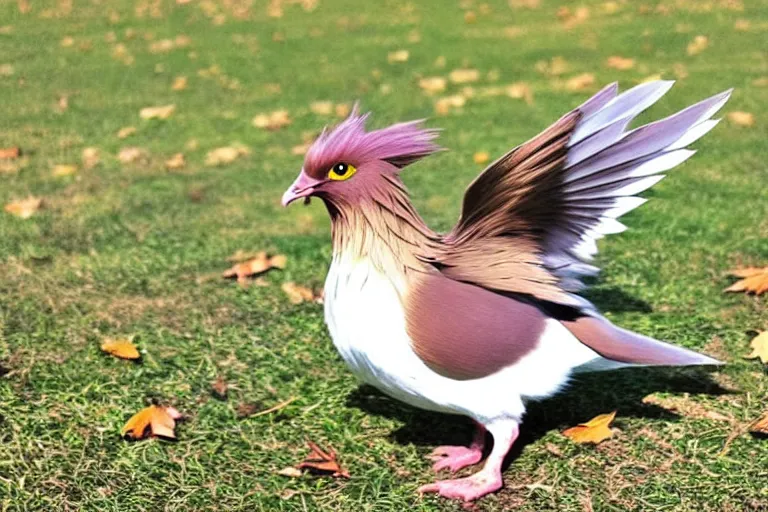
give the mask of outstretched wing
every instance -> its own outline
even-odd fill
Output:
[[[445,237],[442,251],[434,257],[435,263],[447,277],[500,291],[526,294],[544,300],[577,307],[587,303],[572,293],[582,288],[580,277],[594,274],[599,270],[588,263],[597,251],[596,241],[606,235],[627,229],[616,219],[645,202],[638,194],[661,180],[664,172],[688,159],[695,152],[684,148],[711,130],[719,121],[710,119],[730,97],[730,89],[659,121],[628,131],[627,127],[633,119],[667,92],[672,85],[672,81],[657,81],[639,85],[617,97],[617,84],[608,86],[530,141],[514,149],[490,165],[467,189],[460,218],[453,230]]]

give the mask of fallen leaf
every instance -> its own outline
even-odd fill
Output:
[[[9,64],[5,63],[7,64],[1,64],[0,67],[0,76],[11,76],[15,73],[13,65]]]
[[[346,118],[350,114],[351,110],[351,105],[347,103],[340,103],[335,106],[335,115],[340,118]]]
[[[226,400],[228,391],[228,383],[219,375],[216,380],[211,384],[211,391],[214,397],[220,400]]]
[[[750,29],[751,25],[750,21],[745,19],[739,19],[734,22],[734,29],[738,31],[747,31]]]
[[[457,84],[462,84],[466,83],[475,82],[479,80],[480,74],[478,70],[472,69],[463,68],[461,69],[456,69],[450,72],[449,77],[450,81]]]
[[[120,150],[118,154],[118,158],[120,162],[124,164],[133,163],[141,159],[146,158],[147,154],[145,150],[141,148],[137,147],[125,147]]]
[[[523,82],[519,82],[508,85],[505,90],[506,95],[512,98],[519,99],[524,99],[528,105],[533,104],[533,93],[531,87],[527,83]]]
[[[768,410],[763,415],[750,425],[749,431],[754,434],[764,435],[768,435]]]
[[[140,110],[140,118],[145,120],[158,119],[168,119],[175,111],[177,107],[173,104],[169,105],[153,107],[147,107]]]
[[[186,164],[185,158],[183,153],[176,153],[170,158],[165,162],[165,167],[170,170],[180,169],[184,167]]]
[[[447,82],[445,78],[436,76],[434,77],[426,77],[419,80],[419,87],[423,90],[429,94],[435,94],[444,91],[446,88]]]
[[[217,166],[231,163],[233,162],[242,156],[251,152],[247,147],[239,145],[231,146],[217,148],[208,152],[205,163],[210,166]]]
[[[317,444],[311,441],[306,441],[312,453],[303,461],[296,466],[299,469],[307,469],[313,472],[323,474],[329,474],[334,477],[350,478],[349,473],[339,464],[335,451],[330,447],[327,452],[319,447]]]
[[[122,338],[113,339],[111,338],[106,338],[101,346],[101,350],[109,354],[119,358],[133,360],[139,359],[141,356],[136,346],[131,340]]]
[[[13,147],[7,148],[0,148],[0,159],[18,159],[21,155],[21,149],[17,146]]]
[[[174,408],[155,405],[152,405],[143,409],[131,417],[121,429],[121,435],[136,440],[145,438],[149,435],[175,439],[175,421],[181,418],[181,414]]]
[[[315,101],[310,104],[310,111],[317,115],[331,115],[334,111],[334,106],[333,102],[329,101]]]
[[[563,23],[565,28],[569,29],[582,23],[589,18],[589,10],[586,6],[579,7],[572,12],[567,6],[561,6],[557,12],[557,16]]]
[[[311,143],[301,143],[303,144],[296,145],[291,148],[291,153],[298,156],[305,155],[311,146]]]
[[[173,91],[181,91],[186,89],[188,84],[188,80],[186,76],[177,76],[174,80],[171,87]]]
[[[748,359],[760,358],[761,363],[768,364],[768,331],[764,331],[753,339],[750,344],[752,351],[749,355],[745,356]]]
[[[136,133],[137,129],[133,126],[129,126],[123,128],[118,131],[117,136],[118,138],[123,139],[124,139]]]
[[[237,416],[241,419],[249,417],[253,415],[262,408],[262,404],[258,403],[250,402],[240,403],[237,407]]]
[[[748,112],[738,111],[728,112],[727,116],[728,120],[734,124],[741,126],[749,127],[754,126],[755,122],[754,114]]]
[[[409,57],[409,50],[399,50],[392,52],[388,53],[387,59],[390,64],[395,63],[400,63],[408,61]]]
[[[688,44],[687,49],[687,53],[690,57],[698,54],[702,52],[707,48],[709,43],[707,36],[699,35],[694,38],[694,40]]]
[[[453,108],[459,108],[465,105],[466,101],[465,97],[461,95],[453,95],[451,96],[443,97],[438,99],[435,103],[435,110],[437,114],[441,115],[445,115],[449,113]]]
[[[536,63],[535,67],[537,71],[546,75],[557,76],[567,72],[569,68],[567,61],[561,56],[555,56],[549,61],[543,60]]]
[[[589,421],[570,428],[564,431],[562,434],[579,444],[586,443],[592,443],[597,444],[606,439],[610,438],[613,434],[608,425],[615,419],[616,411],[609,414],[604,414],[597,416]]]
[[[295,467],[289,466],[277,471],[278,475],[284,476],[292,478],[298,478],[302,476],[302,471]]]
[[[588,88],[592,86],[595,82],[595,76],[590,73],[584,73],[573,77],[567,80],[565,84],[565,88],[570,91],[580,91]]]
[[[77,167],[74,165],[63,164],[55,165],[52,171],[52,175],[55,177],[61,177],[73,175],[77,172]]]
[[[255,116],[252,121],[253,126],[260,128],[271,130],[277,130],[283,127],[291,124],[291,120],[287,111],[283,110],[278,110],[267,114],[263,113]]]
[[[316,297],[312,289],[305,287],[289,281],[282,284],[281,288],[288,297],[289,301],[293,304],[298,304],[307,301],[313,301]]]
[[[24,219],[28,219],[38,211],[42,205],[42,199],[34,196],[29,196],[28,198],[11,202],[5,205],[4,210],[8,213]]]
[[[741,279],[724,290],[727,292],[739,292],[752,293],[759,295],[768,291],[768,267],[760,268],[749,267],[749,268],[730,270],[727,274],[736,277]]]
[[[96,167],[100,162],[100,152],[98,148],[94,147],[87,147],[82,150],[81,158],[83,165],[85,169],[90,169]]]
[[[626,58],[618,56],[610,56],[606,62],[606,66],[613,69],[622,70],[628,70],[633,68],[635,64],[634,59],[630,58]]]
[[[487,162],[488,162],[489,158],[490,158],[488,153],[483,151],[484,152],[477,152],[473,155],[473,159],[475,163],[479,164],[483,164]]]
[[[469,11],[465,12],[464,17],[465,23],[470,24],[474,24],[477,20],[477,15],[472,11]]]
[[[273,268],[283,269],[288,259],[283,255],[276,255],[269,257],[266,252],[262,251],[252,258],[240,263],[236,264],[221,275],[225,278],[236,277],[238,283],[243,284],[247,282],[246,278],[264,273]]]

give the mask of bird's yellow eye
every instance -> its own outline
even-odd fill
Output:
[[[340,162],[336,164],[329,170],[328,175],[328,179],[336,181],[343,181],[348,179],[355,174],[357,169],[352,165],[345,163]]]

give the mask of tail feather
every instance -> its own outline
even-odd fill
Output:
[[[684,366],[691,365],[720,365],[724,363],[708,356],[677,346],[626,330],[614,325],[604,318],[599,316],[583,316],[573,320],[562,320],[563,325],[582,343],[586,345],[603,357],[613,363],[619,363],[613,366],[636,365]]]

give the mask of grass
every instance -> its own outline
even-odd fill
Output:
[[[657,370],[615,372],[576,379],[567,394],[532,406],[505,474],[506,489],[475,504],[477,510],[768,510],[768,444],[740,431],[766,408],[768,375],[759,362],[743,360],[752,330],[768,329],[766,298],[722,294],[729,267],[768,263],[768,141],[766,137],[768,2],[756,1],[581,2],[590,16],[572,26],[559,19],[556,2],[428,2],[320,0],[312,11],[284,1],[282,18],[268,17],[266,2],[192,2],[150,1],[30,2],[0,2],[0,147],[19,145],[27,155],[18,172],[0,172],[0,204],[33,194],[44,198],[45,208],[26,221],[3,212],[0,221],[0,510],[461,510],[460,504],[415,494],[415,488],[433,478],[424,456],[437,444],[468,442],[471,428],[467,420],[416,411],[357,384],[333,349],[317,303],[290,304],[279,288],[284,280],[321,287],[330,256],[329,224],[321,204],[282,210],[278,198],[300,169],[301,158],[290,151],[334,118],[311,113],[312,101],[363,102],[375,126],[434,114],[434,99],[421,92],[417,80],[465,66],[481,70],[480,87],[523,81],[534,91],[532,104],[506,97],[472,97],[464,108],[428,122],[445,129],[440,142],[453,151],[428,159],[404,174],[417,206],[431,226],[447,230],[456,216],[465,184],[482,168],[471,160],[477,150],[498,155],[545,127],[604,83],[617,80],[626,88],[653,74],[680,81],[652,113],[656,118],[728,87],[737,88],[726,109],[753,112],[756,126],[744,127],[725,121],[697,145],[701,152],[648,194],[652,201],[625,219],[631,230],[602,242],[599,263],[604,270],[589,295],[619,325],[722,357],[729,364],[716,372]],[[178,429],[179,442],[121,440],[118,430],[130,415],[153,400],[175,405],[188,416]],[[287,269],[266,275],[267,286],[242,287],[214,278],[237,249],[274,251],[288,256]],[[335,447],[352,478],[281,477],[275,472],[304,458],[306,438]],[[562,429],[616,408],[618,435],[597,447],[573,445],[559,433]],[[535,65],[557,55],[569,64],[562,79],[593,72],[596,84],[583,91],[565,91]],[[144,354],[140,365],[108,357],[98,349],[102,337],[132,335]],[[204,164],[208,150],[240,142],[251,152],[225,167]],[[286,108],[293,123],[274,133],[251,126],[253,115]],[[294,396],[296,400],[275,414],[238,419],[237,405],[251,402],[264,409]],[[175,103],[178,111],[167,121],[140,121],[140,108]],[[121,164],[114,155],[124,146],[141,146],[149,155],[139,164]],[[151,43],[183,34],[190,38],[188,47],[153,53]],[[212,399],[209,386],[220,375],[231,385],[228,401]],[[100,148],[101,164],[89,170],[79,164],[83,148]],[[604,65],[611,55],[635,58],[635,68],[619,72]],[[183,151],[188,163],[183,170],[166,171],[163,161]],[[699,34],[710,42],[703,52],[689,57],[685,47]],[[80,165],[74,176],[52,177],[55,164]],[[408,62],[388,64],[388,52],[409,49]],[[189,77],[186,91],[171,90],[176,75]],[[115,134],[126,125],[138,131],[123,141]]]

